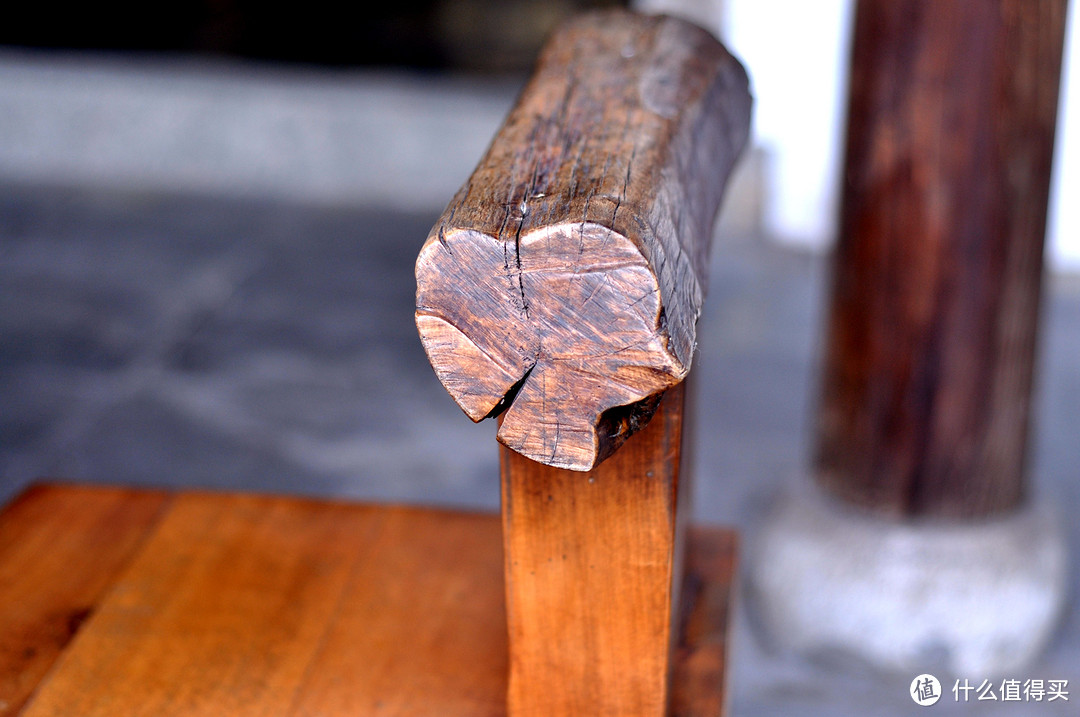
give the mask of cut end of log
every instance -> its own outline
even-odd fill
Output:
[[[427,355],[443,385],[472,420],[501,415],[499,440],[519,453],[551,466],[585,471],[594,467],[647,421],[659,395],[686,377],[696,343],[695,326],[703,302],[709,240],[725,182],[748,136],[751,103],[747,75],[739,63],[709,33],[683,20],[619,11],[584,13],[555,32],[541,54],[535,72],[480,163],[438,220],[417,260],[417,324]]]
[[[424,314],[417,312],[416,323],[426,352],[438,377],[462,410],[475,422],[502,412],[499,408],[505,404],[514,387],[525,376],[516,376],[487,355],[472,340],[453,325],[439,316]]]
[[[635,243],[614,231],[588,222],[541,227],[511,243],[474,231],[452,231],[428,239],[417,261],[417,324],[426,353],[442,384],[474,422],[501,413],[498,439],[512,449],[548,465],[582,471],[589,470],[621,444],[649,413],[650,399],[684,378],[687,370],[670,349],[663,329],[658,282]],[[620,420],[610,420],[611,409],[632,406],[622,411]]]

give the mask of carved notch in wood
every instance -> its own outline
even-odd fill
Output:
[[[695,324],[703,302],[709,240],[726,179],[748,136],[751,101],[746,72],[708,32],[681,20],[613,11],[582,15],[557,30],[541,54],[536,70],[481,162],[433,228],[417,259],[417,326],[429,359],[444,387],[472,420],[503,414],[497,438],[509,448],[548,465],[582,471],[593,468],[647,422],[664,391],[687,376],[695,346]]]

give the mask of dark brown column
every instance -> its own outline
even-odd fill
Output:
[[[1007,511],[1022,503],[1046,216],[1066,9],[1066,0],[862,0],[856,12],[841,226],[835,261],[816,458],[819,483],[847,501],[897,515],[982,516]]]

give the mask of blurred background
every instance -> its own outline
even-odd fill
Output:
[[[513,101],[543,38],[561,18],[585,8],[624,4],[602,0],[406,0],[353,12],[321,0],[290,7],[234,0],[31,4],[0,24],[0,503],[39,477],[138,485],[192,486],[497,509],[499,490],[493,424],[472,425],[445,394],[427,363],[413,325],[413,260],[431,225],[475,164]],[[713,248],[710,293],[699,332],[696,519],[738,527],[747,539],[777,491],[806,472],[808,424],[815,406],[829,244],[834,233],[852,0],[641,2],[645,9],[677,8],[719,32],[750,70],[756,99],[754,142],[732,180]],[[1060,504],[1067,517],[1080,507],[1080,441],[1080,132],[1076,21],[1067,34],[1037,383],[1032,475],[1037,495]],[[906,695],[910,677],[881,676],[856,667],[795,659],[760,642],[742,606],[734,626],[733,715],[895,715],[921,709]],[[1080,622],[1071,610],[1048,652],[1026,677],[1069,678],[1080,691]],[[936,704],[940,713],[1072,715],[1079,691],[1067,705]],[[1068,519],[1073,556],[1080,552],[1080,521]]]

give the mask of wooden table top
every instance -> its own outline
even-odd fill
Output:
[[[30,488],[0,513],[0,717],[219,715],[505,715],[507,661],[501,525],[498,515],[333,502],[291,497],[202,492],[174,492],[74,485],[43,485]],[[719,714],[722,710],[727,616],[735,551],[735,535],[719,529],[692,530],[681,644],[677,651],[673,715]]]

